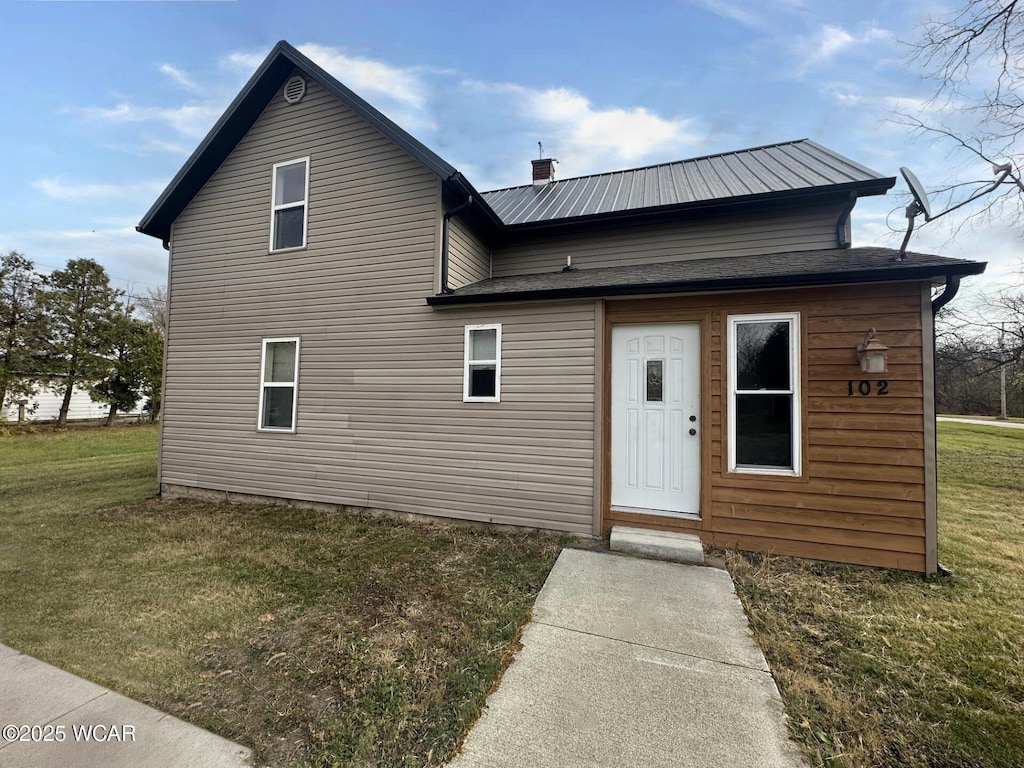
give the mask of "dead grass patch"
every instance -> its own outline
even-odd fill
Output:
[[[152,428],[0,437],[0,628],[0,641],[255,748],[260,764],[321,766],[350,765],[413,766],[441,764],[449,757],[498,676],[564,539],[539,533],[503,532],[275,507],[220,506],[210,503],[145,501],[155,493]]]
[[[1018,768],[1024,764],[1024,545],[1024,433],[1014,430],[940,422],[940,560],[954,571],[953,577],[936,577],[729,552],[725,555],[753,629],[779,684],[795,736],[815,766],[909,766]]]

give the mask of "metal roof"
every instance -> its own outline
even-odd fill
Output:
[[[876,247],[825,249],[744,256],[732,256],[532,274],[488,279],[462,287],[450,294],[440,294],[426,298],[429,305],[442,305],[626,295],[643,295],[779,287],[789,287],[903,280],[927,280],[951,276],[981,274],[986,263],[917,253],[907,253],[905,260],[897,261],[898,250]]]
[[[715,205],[770,196],[855,188],[860,195],[882,194],[894,185],[896,178],[883,176],[810,140],[804,139],[639,168],[560,180],[543,185],[529,185],[484,192],[482,197],[506,226],[552,223],[581,218],[652,210]]]

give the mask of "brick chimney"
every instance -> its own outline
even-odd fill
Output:
[[[532,160],[532,173],[533,185],[538,186],[543,186],[553,181],[555,160],[551,158],[540,158],[542,159]]]

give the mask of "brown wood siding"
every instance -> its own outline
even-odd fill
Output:
[[[922,290],[918,283],[906,283],[661,299],[606,301],[606,335],[614,323],[669,322],[703,316],[704,371],[703,385],[709,410],[703,433],[702,520],[694,521],[610,511],[604,495],[604,530],[616,523],[698,532],[707,543],[791,555],[916,570],[926,570],[924,383],[922,360]],[[802,338],[803,469],[800,477],[763,476],[728,472],[725,326],[729,314],[800,311]],[[875,327],[882,342],[891,348],[889,373],[880,376],[860,373],[855,348],[870,327]],[[856,387],[861,379],[889,381],[889,395],[860,396]],[[855,395],[848,395],[851,380]]]
[[[551,235],[494,248],[493,277],[557,271],[565,266],[567,255],[572,256],[574,266],[584,269],[693,259],[827,248],[836,247],[836,225],[842,209],[842,203],[815,203],[788,209],[728,215],[653,224],[649,222],[600,229],[582,234]]]
[[[439,179],[314,83],[310,82],[303,102],[290,107],[278,96],[174,225],[170,275],[171,297],[161,455],[161,481],[173,485],[590,533],[593,529],[595,337],[594,302],[434,311],[424,301],[435,290],[441,219]],[[296,434],[257,432],[262,337],[301,336]],[[281,253],[268,253],[272,164],[310,156],[308,248]],[[501,403],[463,403],[463,344],[465,324],[503,323]],[[456,236],[468,258],[464,279],[480,274],[478,245]]]
[[[456,215],[449,221],[449,287],[457,288],[489,278],[491,268],[489,247]]]

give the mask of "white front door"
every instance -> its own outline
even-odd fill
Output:
[[[611,446],[611,506],[619,510],[698,516],[700,511],[700,327],[698,323],[618,325],[612,327]]]

